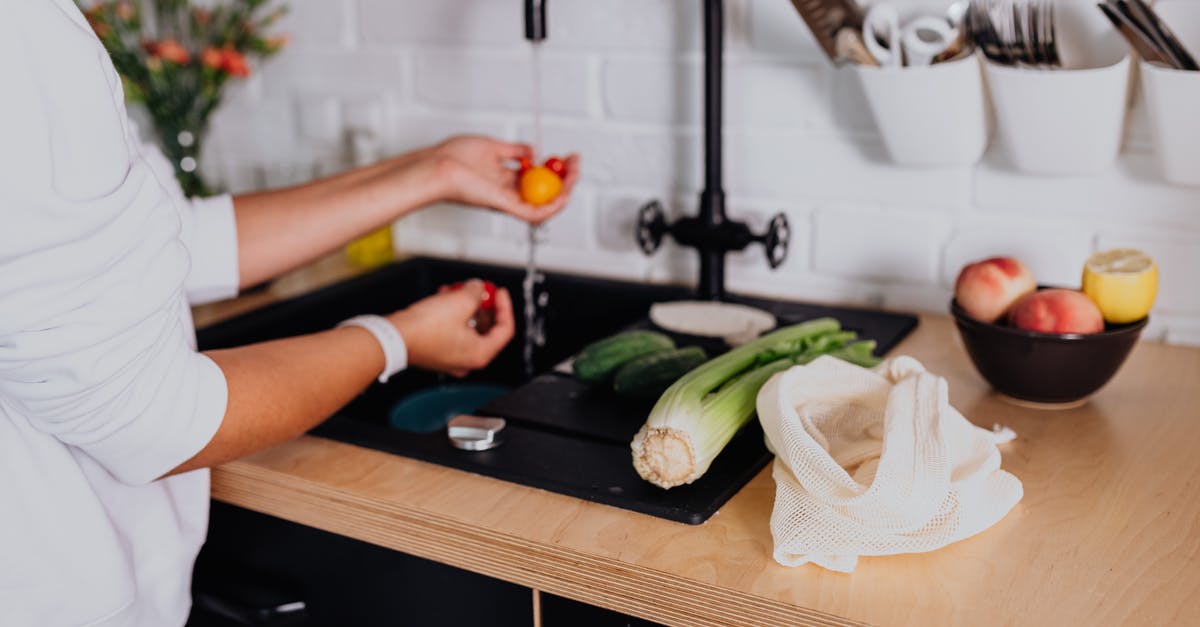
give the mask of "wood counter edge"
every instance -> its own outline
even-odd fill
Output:
[[[234,461],[212,471],[212,498],[218,501],[545,592],[654,621],[675,625],[810,625],[821,626],[866,625],[856,621],[633,564],[511,534],[501,533],[402,503],[365,497],[350,490],[305,479],[252,461]],[[366,455],[385,454],[341,443]],[[284,446],[305,446],[308,436]]]

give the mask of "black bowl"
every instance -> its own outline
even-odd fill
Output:
[[[1148,321],[1148,317],[1131,323],[1107,326],[1103,332],[1091,334],[1060,334],[1033,332],[1012,327],[978,321],[969,317],[956,302],[951,301],[951,311],[970,358],[982,377],[998,391],[1013,398],[1036,403],[1072,403],[1086,398],[1098,390],[1112,378],[1128,355]]]

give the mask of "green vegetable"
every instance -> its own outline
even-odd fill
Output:
[[[808,363],[822,354],[830,354],[859,365],[870,366],[879,361],[872,354],[874,342],[853,342],[857,334],[841,331],[839,322],[831,318],[821,318],[780,329],[713,359],[690,371],[667,389],[655,405],[648,419],[631,444],[634,467],[645,480],[664,488],[690,483],[704,474],[714,459],[742,426],[754,415],[758,391],[772,375],[795,365]]]
[[[633,398],[657,398],[674,382],[691,370],[699,366],[707,360],[707,356],[702,348],[694,346],[679,349],[657,352],[637,358],[623,365],[617,372],[614,379],[614,390],[620,395]]]
[[[642,356],[676,348],[672,339],[664,334],[651,331],[628,331],[600,340],[585,347],[575,359],[573,365],[573,371],[576,378],[584,383],[593,384],[609,381],[618,369],[625,364]]]

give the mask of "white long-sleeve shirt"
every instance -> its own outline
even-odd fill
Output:
[[[140,146],[125,113],[120,82],[103,48],[71,0],[4,0],[0,28],[0,271],[0,623],[7,626],[112,625],[182,625],[188,613],[190,572],[208,522],[208,472],[200,471],[155,480],[202,449],[218,428],[226,408],[227,382],[215,363],[197,351],[187,299],[219,298],[237,291],[236,235],[231,201],[226,197],[190,204],[179,194],[166,160]]]

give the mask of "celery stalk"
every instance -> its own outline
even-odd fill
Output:
[[[840,324],[832,318],[822,318],[780,329],[707,362],[688,373],[665,391],[631,444],[634,468],[645,480],[664,488],[690,483],[703,475],[716,457],[734,436],[754,415],[758,391],[771,376],[795,365],[809,362],[823,354],[832,354],[858,365],[874,365],[874,342],[852,342],[857,334],[840,330]]]

